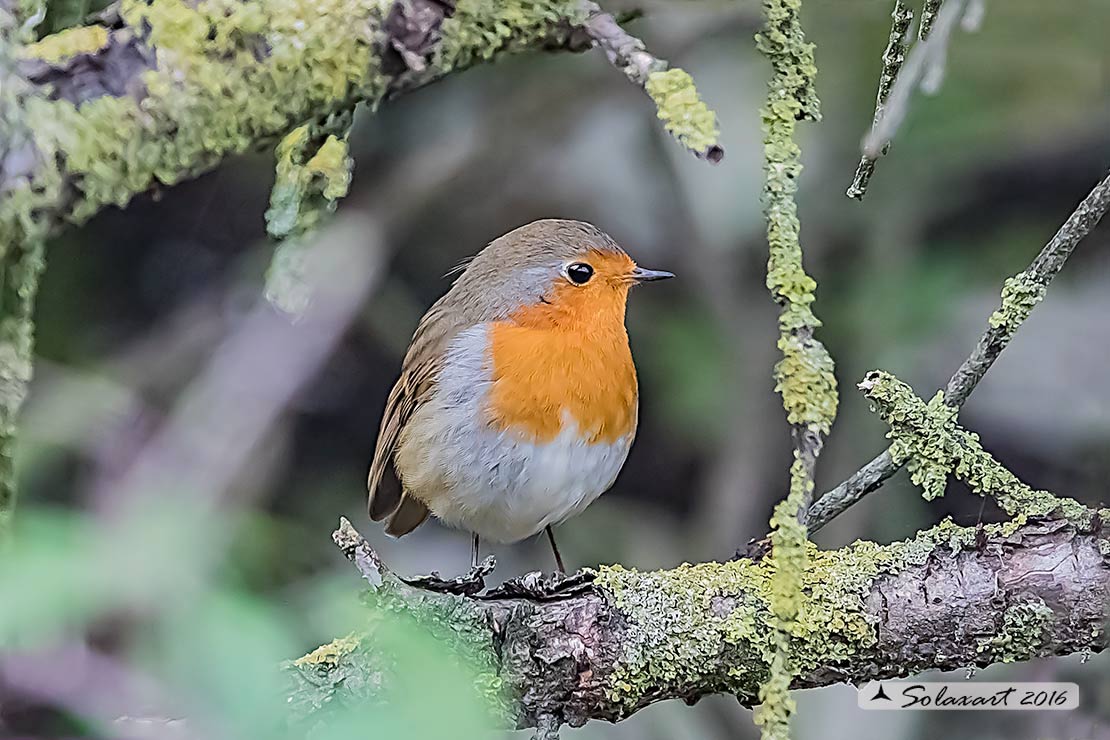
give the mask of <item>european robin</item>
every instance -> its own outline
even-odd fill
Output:
[[[578,514],[613,484],[627,457],[636,432],[638,415],[638,383],[624,322],[628,291],[633,284],[674,277],[672,273],[641,268],[607,235],[589,223],[555,219],[533,222],[496,239],[469,261],[448,291],[422,316],[405,357],[399,378],[388,397],[368,477],[370,518],[387,521],[386,532],[398,538],[419,526],[432,513],[444,523],[473,533],[473,561],[477,563],[478,538],[504,543],[516,542],[546,530],[560,572],[565,571],[550,527]]]

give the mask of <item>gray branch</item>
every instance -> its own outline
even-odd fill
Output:
[[[951,377],[945,389],[944,398],[946,404],[959,409],[1011,340],[1016,331],[1079,244],[1097,225],[1110,206],[1110,174],[1096,185],[1045,246],[1025,271],[1007,281],[1002,306],[991,318],[987,328],[972,352]],[[888,448],[839,485],[824,495],[811,507],[807,523],[811,532],[819,529],[862,498],[877,489],[902,466],[895,463]]]
[[[914,13],[903,0],[895,0],[888,43],[882,57],[883,67],[880,75],[872,126],[877,125],[882,118],[891,89],[903,65],[908,47],[908,36]],[[879,156],[885,155],[890,148],[887,144],[874,157],[864,153],[861,157],[853,180],[846,193],[851,198],[862,199],[865,194]]]
[[[942,7],[940,2],[927,2],[922,11],[920,40],[907,52],[909,27],[912,21],[912,11],[900,0],[896,0],[892,16],[891,32],[883,59],[883,67],[878,89],[876,109],[871,128],[862,142],[862,156],[852,183],[845,194],[850,197],[862,200],[874,170],[875,161],[888,151],[890,143],[908,112],[914,89],[920,84],[934,92],[938,89],[943,72],[950,37],[961,15],[966,0],[951,0]]]

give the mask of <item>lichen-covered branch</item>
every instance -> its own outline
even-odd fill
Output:
[[[5,162],[0,170],[0,244],[15,244],[22,224],[34,213],[36,223],[79,223],[107,205],[125,205],[134,195],[155,186],[172,184],[212,168],[227,156],[271,142],[294,128],[365,101],[373,106],[444,75],[505,53],[560,45],[584,18],[577,0],[497,2],[478,0],[464,2],[368,0],[285,0],[249,1],[121,0],[117,23],[67,30],[22,49],[18,70],[30,89],[21,107],[34,134],[16,168]]]
[[[895,0],[890,31],[887,45],[882,56],[882,69],[880,75],[873,119],[873,126],[881,119],[892,87],[902,67],[908,47],[908,35],[913,19],[913,10],[902,0]],[[862,199],[865,194],[879,156],[885,155],[889,149],[888,144],[880,150],[877,156],[861,155],[853,180],[846,192],[849,198]]]
[[[945,403],[945,394],[941,390],[927,403],[918,398],[909,386],[888,373],[872,370],[858,386],[890,427],[888,436],[892,441],[890,452],[895,465],[907,464],[913,482],[921,487],[925,498],[931,500],[943,495],[949,474],[966,483],[975,494],[994,497],[1002,509],[1011,516],[1062,518],[1082,526],[1091,522],[1092,511],[1075,500],[1032,488],[1021,481],[983,449],[977,435],[962,428],[956,421],[958,408]]]
[[[800,0],[763,0],[765,24],[756,43],[773,68],[762,113],[765,182],[762,196],[767,229],[769,253],[766,283],[780,309],[778,346],[783,355],[775,368],[776,390],[780,393],[792,432],[794,452],[788,496],[777,506],[772,521],[770,566],[775,570],[771,585],[772,643],[766,649],[770,671],[758,694],[762,704],[755,716],[766,740],[785,740],[789,734],[789,719],[795,708],[788,689],[799,668],[789,637],[803,602],[802,583],[809,569],[805,518],[813,498],[815,465],[836,413],[838,399],[832,358],[814,334],[820,323],[812,309],[817,284],[804,270],[795,192],[801,171],[800,150],[794,137],[797,120],[819,121],[821,110],[814,83],[816,72],[813,45],[806,40],[800,19]]]
[[[18,159],[0,164],[0,244],[11,244],[32,212],[37,224],[79,223],[107,205],[123,205],[135,194],[197,175],[232,154],[272,142],[296,126],[317,121],[362,101],[374,106],[443,76],[506,53],[553,48],[583,48],[575,41],[588,17],[607,31],[601,38],[613,39],[617,33],[593,4],[575,0],[406,0],[249,0],[245,1],[120,0],[117,23],[69,29],[26,47],[19,53],[18,74],[29,91],[21,106],[34,135]],[[715,119],[677,69],[666,72],[652,68],[640,83],[650,90],[670,131],[691,146],[711,153],[715,140]],[[629,56],[621,64],[636,66],[640,57],[620,46]]]
[[[789,422],[795,430],[795,445],[809,478],[823,439],[835,418],[838,400],[832,358],[813,334],[820,323],[812,309],[817,283],[804,271],[795,193],[801,171],[800,150],[794,139],[796,121],[820,119],[819,103],[814,86],[815,66],[812,44],[806,41],[798,16],[798,3],[785,0],[768,0],[765,4],[766,27],[757,37],[758,46],[771,63],[774,74],[768,84],[768,96],[761,113],[764,134],[765,180],[763,195],[769,250],[767,285],[777,303],[781,306],[779,348],[784,356],[775,368],[776,390],[781,394]]]
[[[617,721],[656,701],[677,697],[691,702],[711,693],[729,693],[752,705],[768,675],[778,622],[774,614],[774,563],[770,560],[684,565],[673,570],[644,573],[613,566],[599,570],[591,587],[581,593],[546,601],[515,598],[486,600],[416,590],[385,571],[365,541],[347,525],[335,534],[338,542],[369,579],[373,621],[365,632],[333,642],[289,665],[289,705],[296,721],[324,722],[329,706],[385,701],[390,681],[391,643],[377,631],[383,615],[403,615],[440,639],[474,671],[476,683],[506,727],[533,727],[540,721],[578,726],[592,719]],[[932,668],[949,670],[1106,648],[1105,606],[1110,598],[1110,542],[1102,529],[1056,520],[961,528],[947,521],[907,541],[886,545],[864,542],[825,553],[807,544],[809,565],[801,578],[804,595],[787,635],[795,665],[794,688],[904,676]]]
[[[0,229],[0,539],[7,530],[16,502],[16,488],[14,479],[15,423],[32,372],[33,308],[43,264],[43,252],[47,228],[36,222],[33,213],[25,213],[12,228],[10,236],[18,236],[18,240],[9,240],[5,230]],[[18,71],[15,61],[15,51],[29,38],[34,26],[41,18],[41,8],[32,3],[13,0],[0,0],[0,174],[6,169],[18,170],[34,166],[32,141],[35,135],[34,123],[26,114],[24,105],[33,93]],[[0,198],[3,198],[3,182],[0,180]]]
[[[588,16],[583,27],[593,43],[603,50],[612,65],[619,69],[630,81],[643,89],[653,100],[666,129],[676,140],[700,158],[716,163],[724,157],[724,150],[719,144],[719,133],[715,113],[701,100],[691,76],[681,69],[671,68],[667,62],[649,53],[642,41],[625,31],[610,14],[605,12],[595,3],[588,1],[583,4]]]
[[[1036,304],[1042,300],[1050,284],[1078,245],[1096,226],[1110,207],[1110,174],[1095,186],[1026,269],[1007,280],[1003,288],[1001,306],[988,318],[988,326],[972,352],[951,377],[944,391],[944,403],[954,408],[961,406],[1008,344]],[[819,529],[866,495],[876,490],[900,468],[888,449],[876,457],[849,478],[817,500],[809,511],[808,524],[811,532]]]
[[[265,215],[268,233],[277,243],[266,281],[266,296],[271,303],[293,318],[303,314],[312,298],[306,276],[310,242],[325,217],[335,211],[339,199],[346,195],[350,184],[353,162],[349,156],[347,141],[354,112],[348,109],[318,125],[305,124],[288,133],[278,145],[275,183],[271,192],[270,206]]]

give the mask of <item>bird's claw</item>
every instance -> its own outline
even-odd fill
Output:
[[[547,578],[538,570],[510,579],[482,594],[478,598],[491,599],[522,598],[541,601],[555,600],[582,593],[590,588],[594,579],[593,571],[583,570],[572,574],[556,573]]]
[[[482,562],[472,567],[467,573],[448,579],[443,578],[438,572],[434,571],[427,575],[415,576],[401,579],[408,585],[425,590],[467,596],[473,596],[485,589],[485,578],[495,569],[496,559],[491,555],[485,558]]]

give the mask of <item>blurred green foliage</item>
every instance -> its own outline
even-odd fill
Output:
[[[26,507],[0,566],[0,671],[9,696],[19,697],[22,661],[31,661],[51,685],[69,686],[46,700],[59,711],[77,718],[93,737],[111,737],[121,732],[113,707],[142,706],[153,685],[162,703],[150,721],[168,723],[184,716],[189,736],[240,738],[458,737],[479,739],[490,731],[490,719],[470,674],[451,651],[450,642],[408,622],[405,617],[356,602],[357,580],[353,573],[314,586],[301,606],[311,612],[314,623],[306,628],[285,598],[254,593],[214,572],[212,522],[193,506],[160,506],[118,522],[98,523],[86,516]],[[374,642],[387,648],[389,677],[380,702],[322,707],[301,723],[289,706],[290,678],[279,667],[306,649],[305,635],[358,632],[375,623]],[[121,619],[131,627],[105,661],[110,671],[65,659],[65,650],[81,649],[85,633],[117,630]],[[96,697],[96,682],[115,682],[116,697],[101,707],[94,701],[72,701],[83,693]]]

